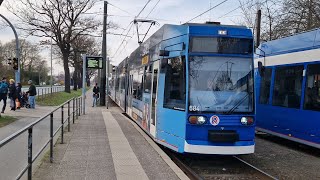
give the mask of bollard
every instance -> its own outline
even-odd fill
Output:
[[[68,101],[68,132],[70,132],[70,101]]]
[[[41,89],[42,93],[41,92],[42,99],[44,99],[43,90],[44,89]]]
[[[37,97],[38,101],[40,97],[39,94],[39,89],[37,89]]]
[[[32,126],[29,130],[28,128],[28,180],[31,180],[32,178]]]
[[[79,106],[79,108],[78,113],[79,111],[79,116],[81,116],[81,112],[82,102],[82,98],[79,98],[79,103],[80,101]]]
[[[63,123],[64,119],[63,121],[64,115],[64,109],[63,111],[64,107],[63,105],[61,108],[61,144],[63,144],[64,136],[64,125]]]
[[[50,116],[50,162],[53,163],[53,113],[51,113]]]
[[[76,97],[75,102],[76,102],[75,111],[76,119],[78,119],[78,108],[77,110],[78,106],[78,99]]]
[[[73,114],[72,112],[73,118],[73,125],[75,122],[75,98],[73,98]]]

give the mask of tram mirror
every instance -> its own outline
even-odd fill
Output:
[[[159,55],[160,56],[169,56],[169,53],[171,52],[164,50],[160,50]]]
[[[261,61],[258,61],[258,70],[261,77],[265,76],[264,75],[265,67],[263,66]]]

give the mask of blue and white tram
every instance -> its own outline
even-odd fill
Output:
[[[117,66],[110,84],[111,90],[111,98],[148,133],[153,137],[156,142],[173,150],[182,153],[219,154],[248,154],[254,152],[255,110],[253,87],[253,40],[251,30],[246,27],[208,24],[186,24],[184,25],[164,25],[128,57]]]
[[[257,130],[265,132],[284,138],[295,141],[315,147],[320,149],[320,29],[311,31],[264,43],[260,47],[259,58],[255,59],[256,68],[263,72],[262,74],[256,73],[256,88],[257,96],[256,100],[257,108]],[[257,67],[260,60],[260,68]]]

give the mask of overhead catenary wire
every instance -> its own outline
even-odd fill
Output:
[[[161,0],[158,0],[156,4],[155,4],[151,10],[145,18],[148,18],[149,16],[154,10]],[[126,50],[125,49],[128,44],[128,41],[126,41],[126,43],[120,52],[120,54],[124,51],[122,50]],[[129,40],[132,39],[133,36],[135,35],[136,31],[133,31],[133,33],[132,37],[129,38]],[[140,24],[139,28],[141,26]],[[155,20],[157,20],[156,18]]]
[[[125,10],[121,9],[121,8],[110,3],[107,3],[110,5],[126,13],[130,15],[134,15],[133,14]]]
[[[129,34],[130,31],[133,26],[133,21],[131,21],[128,26],[129,27],[130,25],[130,27],[127,32],[126,36],[124,37],[122,41],[118,47],[116,51],[111,58],[115,57],[115,56],[118,52],[120,48],[126,39],[128,34]],[[137,18],[138,18],[143,11],[152,0],[148,0],[144,6],[137,15],[137,16],[134,17]],[[124,49],[126,46],[125,44]],[[131,36],[130,40],[132,38]],[[122,49],[121,53],[123,51]],[[121,34],[123,34],[122,32]],[[134,34],[133,35],[134,37]]]
[[[186,22],[184,23],[188,23],[201,16],[214,9],[215,8],[216,8],[221,5],[228,1],[229,0],[225,0],[216,5],[210,8],[202,13],[198,15]]]

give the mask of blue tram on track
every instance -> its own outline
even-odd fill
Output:
[[[254,88],[253,77],[254,73],[253,58],[253,39],[251,30],[246,27],[210,24],[187,24],[183,25],[164,25],[117,66],[110,81],[110,97],[146,132],[153,137],[156,142],[173,150],[182,153],[219,154],[248,154],[254,152],[255,114]]]
[[[318,148],[320,148],[320,29],[316,29],[311,31],[264,43],[260,47],[258,51],[259,57],[255,58],[256,70],[255,77],[257,97],[256,99],[257,109],[257,130],[261,131]],[[262,69],[262,74],[258,73],[258,63],[260,60],[260,72]]]

